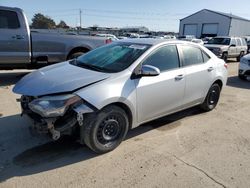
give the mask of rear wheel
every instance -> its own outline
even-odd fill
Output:
[[[222,59],[226,62],[227,62],[228,56],[227,52],[223,52],[223,55],[222,53],[221,59]]]
[[[243,51],[239,53],[241,54],[237,57],[237,61],[239,62],[242,56],[243,57],[244,56],[244,52]]]
[[[83,139],[85,144],[96,153],[105,153],[113,150],[122,142],[126,135],[128,131],[129,124],[128,117],[125,111],[121,108],[117,106],[113,105],[112,105],[103,109],[95,115],[91,115],[86,118],[88,119],[85,119],[85,123],[83,126]]]
[[[220,87],[217,83],[214,83],[210,88],[204,101],[201,105],[200,107],[205,111],[209,111],[213,110],[216,106],[219,100],[221,88]]]

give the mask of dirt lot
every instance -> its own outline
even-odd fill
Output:
[[[102,155],[96,155],[86,147],[79,144],[69,139],[65,139],[58,142],[52,142],[43,137],[34,137],[29,134],[28,127],[30,123],[26,118],[20,116],[20,105],[14,100],[19,97],[11,92],[14,83],[29,71],[0,71],[0,78],[0,184],[0,188],[17,187],[113,187],[242,187],[250,187],[250,118],[249,114],[250,108],[250,81],[242,81],[237,78],[238,63],[231,61],[229,65],[229,74],[228,83],[222,92],[220,103],[214,111],[207,113],[203,113],[196,107],[141,126],[129,132],[127,138],[115,151]]]

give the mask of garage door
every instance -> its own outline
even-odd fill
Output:
[[[197,24],[185,24],[184,27],[184,35],[192,35],[196,36],[197,34]]]
[[[210,34],[211,35],[212,34],[217,35],[218,29],[218,24],[203,24],[202,33],[203,34]]]

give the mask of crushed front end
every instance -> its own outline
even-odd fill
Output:
[[[32,120],[33,124],[30,131],[51,135],[53,140],[57,140],[63,135],[71,135],[79,132],[79,127],[83,125],[84,114],[94,112],[94,109],[90,107],[87,103],[78,96],[76,95],[69,94],[65,95],[59,95],[39,97],[25,96],[24,95],[18,100],[21,104],[22,111],[22,115],[26,115]]]

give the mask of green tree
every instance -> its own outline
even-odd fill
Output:
[[[38,13],[37,14],[36,13],[32,19],[32,22],[31,27],[35,29],[52,29],[56,27],[55,21],[49,17],[47,16],[42,15],[44,14]]]
[[[66,24],[65,20],[64,22],[62,19],[56,27],[58,28],[62,28],[66,29],[70,27]]]

